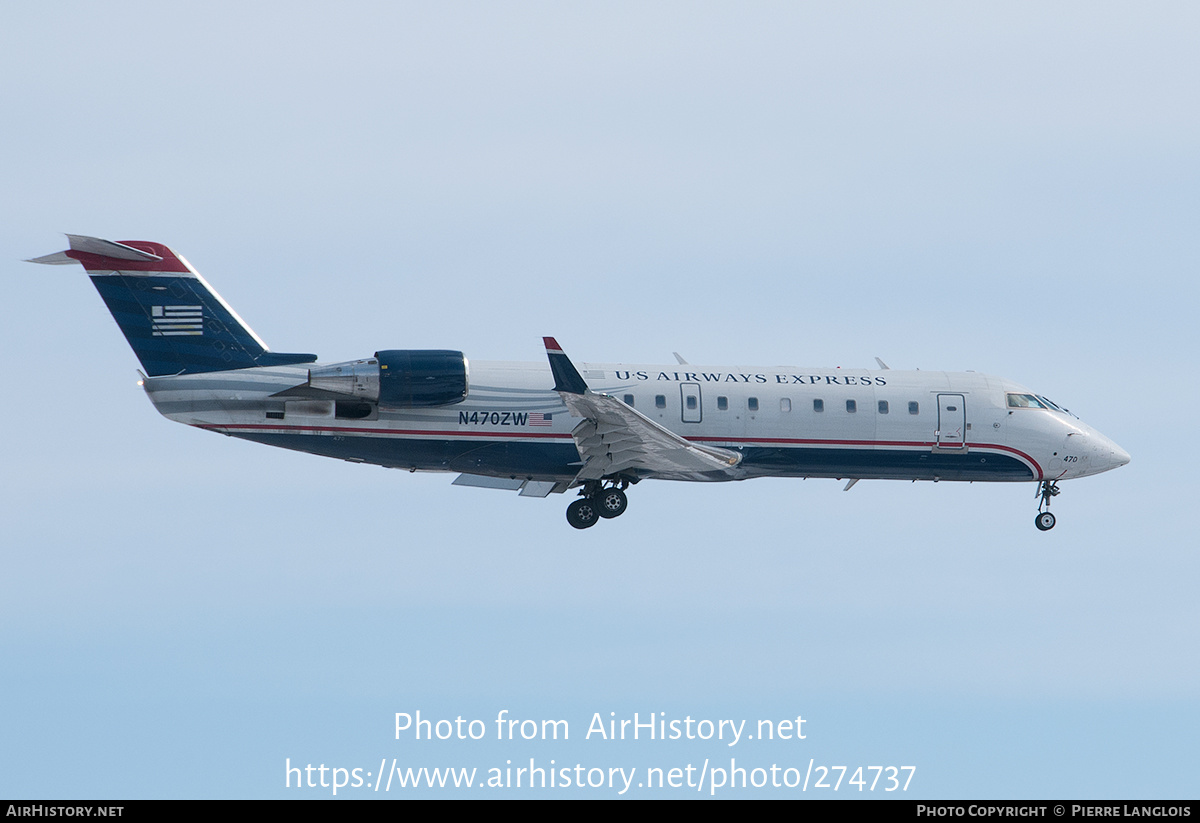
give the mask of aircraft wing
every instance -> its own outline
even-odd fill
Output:
[[[739,452],[694,444],[650,419],[615,397],[590,391],[577,370],[553,338],[544,338],[551,369],[555,379],[555,387],[572,414],[583,419],[571,432],[583,462],[575,481],[598,480],[622,473],[674,479],[703,480],[730,479],[742,458]]]

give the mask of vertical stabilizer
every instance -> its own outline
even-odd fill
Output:
[[[207,372],[315,361],[316,355],[274,353],[186,261],[163,244],[143,241],[116,242],[69,234],[70,250],[28,261],[47,264],[81,263],[149,376]]]

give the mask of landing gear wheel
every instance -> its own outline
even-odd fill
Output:
[[[1048,531],[1054,527],[1056,520],[1054,515],[1048,511],[1038,513],[1035,519],[1035,524],[1038,529],[1042,531]]]
[[[595,525],[599,518],[599,507],[591,498],[580,498],[571,503],[567,508],[566,517],[570,525],[577,529],[585,529]]]
[[[617,517],[624,513],[628,504],[627,496],[621,489],[613,487],[602,491],[596,497],[597,511],[600,517],[608,519]]]

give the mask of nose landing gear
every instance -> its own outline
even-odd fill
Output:
[[[1053,528],[1056,522],[1056,518],[1049,510],[1051,499],[1060,493],[1057,481],[1042,481],[1039,485],[1037,493],[1040,497],[1039,510],[1035,518],[1035,526],[1041,531],[1047,531]]]
[[[581,496],[567,507],[566,516],[569,524],[576,529],[591,528],[600,518],[609,519],[617,517],[624,513],[628,505],[628,499],[624,490],[630,485],[626,479],[613,480],[606,488],[598,481],[588,481],[580,492]]]

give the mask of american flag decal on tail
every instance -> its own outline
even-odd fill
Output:
[[[201,305],[176,305],[174,306],[151,306],[152,336],[203,336],[203,310]]]
[[[552,426],[552,414],[547,414],[534,412],[530,412],[528,416],[528,424],[532,426]]]

